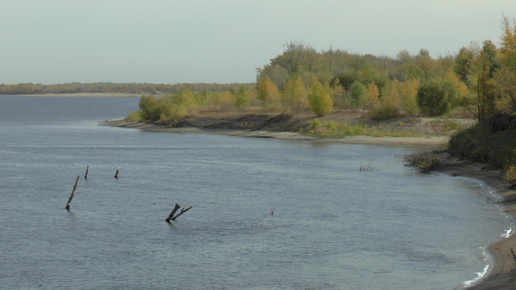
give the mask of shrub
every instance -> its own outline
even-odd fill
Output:
[[[182,105],[176,105],[174,106],[170,105],[172,106],[167,107],[167,109],[160,114],[160,117],[157,123],[170,123],[173,125],[177,124],[177,123],[181,118],[185,117],[187,113],[186,106]]]
[[[144,119],[141,118],[141,111],[135,111],[131,113],[124,119],[131,122],[140,122]]]
[[[515,188],[516,186],[516,166],[512,165],[510,166],[508,166],[505,170],[504,181],[510,183],[510,188]]]
[[[397,107],[385,105],[384,106],[378,107],[373,109],[369,114],[372,119],[377,119],[382,120],[394,118],[400,116],[400,109]]]
[[[322,126],[322,124],[320,120],[316,118],[312,121],[312,123],[311,128],[314,129],[316,129]]]
[[[337,126],[332,122],[330,121],[326,123],[326,128],[331,131],[337,131]]]
[[[456,102],[458,95],[458,90],[449,80],[439,77],[434,77],[423,82],[418,89],[417,98],[418,105],[423,113],[432,116],[437,116],[442,115],[449,111]]]
[[[442,165],[441,158],[439,154],[438,153],[430,152],[425,152],[423,153],[416,153],[405,157],[405,158],[409,163],[410,165],[415,166],[421,170],[426,172],[440,168]]]

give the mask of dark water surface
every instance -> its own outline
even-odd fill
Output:
[[[137,109],[139,98],[64,98],[0,96],[0,289],[40,288],[51,289],[171,288],[198,289],[452,289],[477,276],[486,267],[482,247],[499,239],[512,225],[502,214],[489,188],[475,180],[438,174],[421,174],[405,165],[401,157],[421,148],[319,143],[199,134],[168,134],[102,126],[98,122],[108,119],[119,119]],[[164,221],[176,202],[193,208],[170,225]],[[77,175],[81,177],[70,211],[64,209]],[[83,178],[87,164],[89,168],[88,180]],[[117,169],[121,171],[117,180],[113,176]]]

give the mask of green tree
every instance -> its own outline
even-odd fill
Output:
[[[351,87],[357,78],[356,74],[355,74],[351,72],[345,72],[343,73],[342,73],[337,76],[331,81],[332,85],[338,80],[340,86],[342,86],[346,91],[350,90]]]
[[[366,91],[367,89],[365,85],[358,81],[355,81],[352,85],[350,89],[351,98],[353,103],[356,107],[360,107],[364,105]]]
[[[249,105],[250,101],[250,96],[243,85],[242,85],[236,93],[234,106],[237,108],[247,107]]]
[[[470,49],[475,57],[471,60],[470,69],[470,73],[468,77],[468,82],[476,94],[477,106],[477,116],[478,120],[486,118],[493,113],[495,105],[495,98],[493,91],[491,78],[498,65],[496,61],[496,49],[491,41],[485,41],[482,47],[476,42],[471,42]]]
[[[418,88],[417,97],[418,104],[423,114],[434,116],[442,115],[448,112],[452,107],[458,97],[458,91],[452,83],[446,79],[436,76],[422,82]]]
[[[493,76],[493,85],[494,93],[496,97],[496,103],[495,107],[496,111],[503,112],[511,111],[516,113],[516,73],[509,68],[504,66],[496,71]]]
[[[326,88],[314,78],[311,80],[310,91],[308,97],[308,101],[310,109],[319,117],[324,116],[328,114],[332,111],[333,107],[333,103],[332,99],[330,95],[329,89]]]
[[[139,106],[141,113],[140,115],[142,119],[147,120],[152,120],[150,121],[157,120],[159,117],[159,112],[156,112],[155,108],[157,105],[157,101],[155,96],[154,95],[150,95],[148,96],[142,96],[140,99]]]
[[[462,47],[459,51],[458,55],[456,57],[455,65],[454,70],[461,80],[462,81],[466,83],[469,72],[470,66],[470,62],[471,62],[473,58],[473,54],[470,49],[466,48],[467,47]]]

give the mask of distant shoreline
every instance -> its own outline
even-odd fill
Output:
[[[374,145],[410,145],[432,149],[442,149],[450,138],[446,136],[435,137],[387,137],[353,136],[342,138],[321,138],[314,136],[304,135],[299,133],[243,130],[203,129],[192,127],[186,127],[174,128],[147,123],[137,123],[124,120],[107,121],[107,125],[117,127],[139,129],[145,131],[171,133],[194,133],[219,134],[231,136],[265,138],[273,138],[285,140],[303,140],[315,142],[340,143]],[[494,259],[486,276],[466,289],[514,289],[516,285],[516,265],[516,256],[512,255],[513,248],[516,248],[516,235],[513,234],[506,239],[502,239],[490,245],[488,249],[489,253]],[[503,170],[489,170],[485,168],[485,164],[459,160],[443,154],[446,166],[436,171],[457,176],[463,176],[479,180],[494,189],[497,195],[503,197],[502,205],[506,214],[516,220],[516,190],[507,188],[503,183]]]
[[[60,93],[38,94],[28,94],[12,95],[14,94],[8,95],[3,95],[6,96],[12,96],[17,97],[15,96],[24,97],[140,97],[145,94],[131,93],[89,93],[85,92],[83,93]]]

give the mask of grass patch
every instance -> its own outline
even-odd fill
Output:
[[[424,137],[420,134],[409,131],[393,131],[379,130],[375,128],[370,128],[366,125],[361,123],[352,124],[342,123],[336,123],[331,121],[323,122],[316,118],[313,120],[311,125],[308,131],[309,134],[312,134],[322,138],[343,138],[349,136],[355,136],[360,135],[376,137]]]

